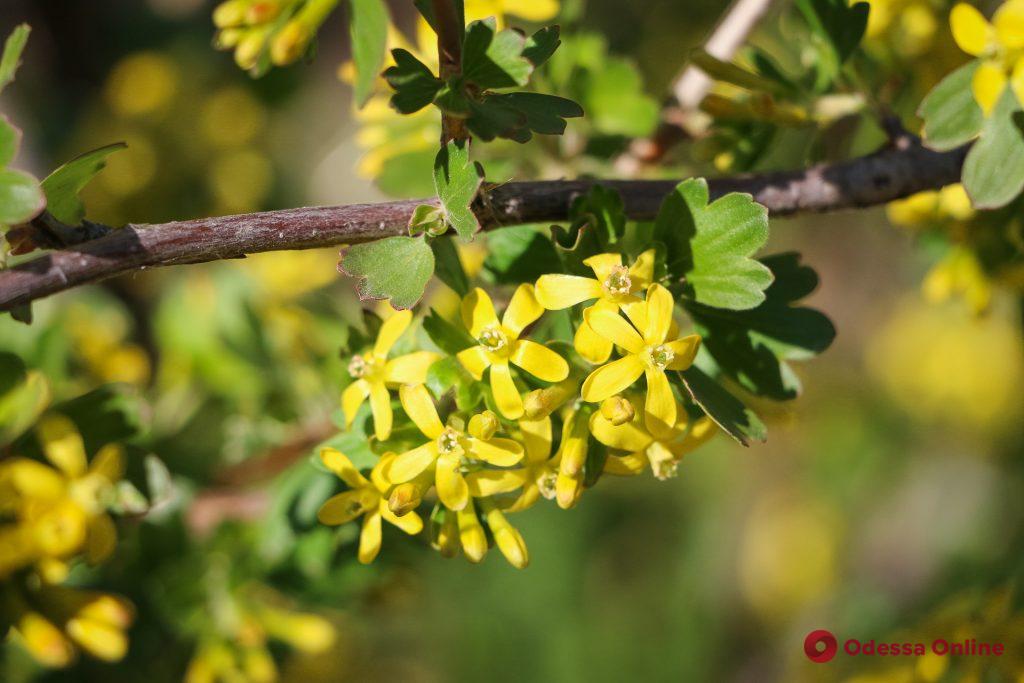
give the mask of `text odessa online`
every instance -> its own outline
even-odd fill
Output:
[[[877,643],[874,639],[864,642],[853,639],[847,639],[844,644],[844,650],[848,655],[913,656],[923,656],[929,651],[934,654],[942,656],[1002,656],[1005,651],[1004,643],[993,643],[979,642],[974,639],[967,639],[961,642],[950,642],[943,639],[932,640],[930,647],[923,643]]]

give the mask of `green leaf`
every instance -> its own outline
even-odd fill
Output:
[[[470,289],[469,281],[462,264],[454,240],[450,237],[439,237],[431,241],[431,247],[434,253],[435,261],[435,272],[437,277],[461,297],[467,296]]]
[[[45,208],[46,202],[44,194],[37,179],[26,173],[11,169],[0,170],[0,225],[5,226],[15,225],[27,222],[36,216]]]
[[[535,68],[540,66],[552,56],[561,43],[559,26],[555,25],[540,29],[527,39],[521,55],[531,62]]]
[[[765,292],[766,300],[755,309],[740,312],[714,308],[690,301],[683,303],[701,335],[703,349],[710,354],[719,368],[742,386],[755,394],[778,400],[788,400],[796,397],[800,390],[800,382],[785,360],[799,360],[811,358],[829,347],[835,336],[835,328],[825,315],[814,309],[792,305],[808,295],[818,286],[818,276],[812,269],[800,264],[800,254],[792,252],[767,257],[761,261],[773,272],[774,282]]]
[[[488,142],[500,137],[514,140],[523,143],[530,139],[531,134],[526,127],[527,120],[526,115],[508,104],[501,96],[489,93],[481,100],[468,100],[469,114],[466,118],[466,124],[473,136],[481,140]]]
[[[483,170],[469,158],[469,142],[464,140],[453,140],[440,150],[435,160],[434,169],[434,177],[435,189],[447,222],[464,239],[471,239],[481,226],[471,207],[483,180]]]
[[[631,137],[642,137],[652,132],[658,121],[660,107],[657,101],[646,94],[641,77],[635,65],[625,59],[610,57],[603,58],[603,63],[597,68],[588,70],[583,81],[583,93],[581,99],[591,125],[601,134]]]
[[[508,227],[487,234],[487,257],[484,264],[486,269],[492,274],[497,284],[516,284],[533,281],[542,275],[561,271],[561,265],[550,236],[542,228],[527,225]]]
[[[1021,125],[1024,114],[1011,88],[1007,87],[983,126],[978,141],[972,145],[965,160],[962,175],[962,182],[976,209],[994,209],[1004,206],[1018,196],[1024,186],[1024,132]]]
[[[697,302],[718,308],[741,310],[754,308],[765,300],[764,290],[772,283],[772,273],[767,267],[750,257],[766,242],[768,235],[767,209],[756,203],[749,194],[731,193],[708,205],[708,187],[705,179],[690,179],[680,184],[663,202],[655,222],[654,237],[667,245],[669,273],[676,278],[682,276],[687,293]]]
[[[20,147],[21,133],[5,116],[0,115],[0,167],[5,167],[14,161]]]
[[[16,72],[20,64],[20,60],[31,30],[28,24],[23,23],[15,28],[5,41],[3,52],[0,58],[0,92],[14,80]]]
[[[9,444],[31,427],[47,407],[51,399],[51,390],[48,382],[42,374],[36,371],[28,371],[6,391],[0,392],[0,445]]]
[[[696,366],[692,366],[680,374],[691,398],[722,429],[744,446],[748,446],[750,440],[763,442],[766,438],[766,427],[756,414],[712,378],[706,374]]]
[[[434,254],[423,236],[417,237],[391,237],[349,247],[344,251],[339,267],[346,274],[360,279],[357,289],[360,299],[389,299],[393,307],[400,310],[411,308],[420,300],[434,270]]]
[[[453,356],[446,356],[433,363],[428,370],[425,384],[438,400],[449,391],[454,391],[457,409],[467,411],[475,407],[483,398],[481,383],[474,380]]]
[[[463,350],[477,344],[464,328],[451,323],[444,319],[437,311],[432,309],[423,321],[422,327],[433,343],[446,354],[454,355]]]
[[[818,62],[818,75],[817,88],[823,89],[833,82],[839,72],[842,65],[859,44],[866,30],[870,6],[867,2],[857,2],[851,5],[845,0],[796,0],[796,4],[810,26],[812,34],[822,47]]]
[[[427,204],[421,204],[416,207],[411,216],[408,224],[410,235],[415,236],[422,233],[437,234],[443,234],[447,229],[443,216],[442,210],[438,207]]]
[[[977,59],[961,67],[947,76],[932,89],[921,103],[917,113],[924,121],[923,135],[926,146],[937,151],[946,151],[962,145],[978,135],[984,123],[984,115],[974,98],[971,86],[972,78],[980,63]]]
[[[80,225],[85,215],[85,209],[79,197],[81,191],[106,165],[106,160],[109,155],[127,147],[126,143],[120,142],[102,147],[80,155],[58,168],[42,181],[42,188],[46,196],[47,210],[58,220],[68,225],[75,226]]]
[[[390,101],[392,107],[402,114],[411,114],[432,103],[435,97],[444,85],[427,66],[406,50],[400,48],[391,50],[395,65],[384,71],[384,78],[395,91]]]
[[[352,15],[350,25],[352,55],[356,73],[354,88],[354,95],[357,106],[362,107],[371,95],[377,78],[384,62],[389,22],[388,10],[383,0],[351,0]]]
[[[485,102],[499,101],[503,105],[522,114],[523,125],[534,133],[549,135],[563,135],[567,124],[566,119],[584,116],[583,108],[574,101],[561,97],[539,93],[523,92],[495,94],[486,97]],[[513,138],[523,143],[531,137],[527,135],[523,141],[520,135]]]
[[[491,17],[483,20],[472,22],[468,27],[463,47],[463,60],[462,75],[465,81],[472,83],[482,90],[520,86],[527,84],[534,67],[533,63],[523,55],[527,39],[519,32],[509,29],[497,31],[495,18]]]

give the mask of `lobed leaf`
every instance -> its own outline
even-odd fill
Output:
[[[767,435],[766,427],[757,415],[711,377],[695,365],[679,373],[692,400],[717,424],[727,433],[744,446],[748,446],[750,440],[763,442]]]
[[[523,54],[526,47],[526,38],[519,32],[509,29],[497,31],[495,18],[491,17],[486,19],[472,22],[467,29],[462,54],[462,74],[464,79],[482,90],[520,86],[527,84],[535,65]],[[538,57],[544,53],[542,49],[533,53]]]
[[[444,218],[463,239],[471,239],[481,226],[471,206],[483,181],[483,170],[469,158],[469,142],[464,140],[448,142],[439,152],[435,159],[434,170],[434,179],[435,189],[442,208]]]
[[[409,309],[419,301],[434,270],[434,254],[424,237],[392,237],[348,247],[343,253],[339,268],[344,274],[361,279],[356,289],[361,299],[389,299],[392,306],[397,309]]]
[[[402,114],[411,114],[432,103],[444,84],[440,79],[436,78],[431,70],[407,50],[399,48],[391,51],[395,64],[383,72],[384,78],[395,91],[390,100],[392,107]]]

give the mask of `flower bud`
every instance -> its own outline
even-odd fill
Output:
[[[572,376],[549,387],[532,391],[526,394],[523,399],[524,407],[524,419],[531,420],[539,420],[549,416],[556,410],[577,394],[578,383]]]
[[[487,410],[471,417],[469,424],[469,431],[472,436],[485,441],[491,439],[497,431],[500,426],[497,416],[491,410]]]
[[[396,486],[391,492],[388,502],[388,506],[392,513],[400,517],[416,509],[420,504],[422,500],[422,489],[413,482],[406,482]]]
[[[279,66],[287,65],[296,61],[303,55],[313,36],[313,32],[303,23],[297,20],[291,20],[273,39],[271,45],[271,60],[274,65]]]
[[[583,487],[582,476],[576,477],[559,473],[556,482],[556,500],[559,507],[563,509],[570,509],[576,505],[582,493]]]
[[[480,563],[484,558],[487,551],[487,540],[483,529],[477,517],[472,501],[466,508],[455,513],[457,520],[459,535],[464,553],[471,563]]]
[[[458,554],[460,542],[456,517],[455,513],[439,507],[434,512],[431,516],[430,532],[431,536],[431,544],[443,557],[452,558]]]
[[[620,395],[616,395],[608,398],[602,402],[600,410],[602,416],[615,426],[619,426],[631,421],[635,414],[635,409],[632,403],[628,400]]]
[[[245,22],[250,25],[257,25],[266,23],[276,18],[280,13],[282,6],[278,0],[258,0],[249,6],[245,14]]]
[[[503,513],[493,503],[489,502],[485,505],[486,513],[486,520],[498,547],[510,564],[519,569],[525,568],[529,562],[529,557],[527,547],[523,538],[519,531],[509,523]]]
[[[46,667],[59,668],[67,666],[74,659],[75,651],[73,645],[59,629],[41,615],[35,612],[25,612],[17,622],[15,626],[31,656]]]
[[[216,27],[221,28],[228,28],[241,26],[245,23],[247,11],[249,8],[250,0],[228,0],[215,7],[213,14],[213,22]]]
[[[246,649],[241,656],[241,668],[246,680],[251,683],[272,683],[277,680],[278,676],[276,664],[266,647],[259,646]]]
[[[124,631],[116,627],[96,620],[76,617],[68,621],[66,625],[66,630],[69,636],[82,648],[93,656],[104,661],[111,662],[118,661],[123,658],[127,651],[128,641]]]
[[[253,68],[256,64],[264,48],[268,34],[268,30],[264,29],[255,29],[247,32],[245,36],[240,40],[235,50],[234,56],[236,64],[241,68],[245,70]]]

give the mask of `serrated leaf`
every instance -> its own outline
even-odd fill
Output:
[[[1024,186],[1024,114],[1011,88],[1007,86],[983,126],[978,141],[971,146],[964,163],[962,175],[962,182],[976,209],[994,209],[1004,206],[1018,196]]]
[[[561,97],[539,93],[523,92],[491,95],[485,101],[499,100],[503,104],[521,113],[525,127],[534,133],[549,135],[560,135],[564,133],[567,124],[566,119],[584,116],[583,108],[574,101]]]
[[[436,78],[431,70],[407,50],[399,48],[391,51],[395,64],[384,71],[384,78],[395,91],[390,100],[391,106],[402,114],[411,114],[432,103],[444,84],[440,79]]]
[[[974,98],[971,86],[972,78],[980,63],[976,60],[961,67],[947,76],[934,87],[923,100],[918,110],[918,114],[924,121],[923,137],[926,146],[937,151],[946,151],[962,145],[978,135],[984,123],[984,114]]]
[[[720,427],[742,445],[747,446],[751,440],[763,442],[766,438],[767,432],[765,426],[758,416],[711,377],[694,365],[680,374],[691,399]]]
[[[483,180],[483,175],[478,165],[469,159],[469,142],[464,140],[452,140],[439,151],[434,163],[434,177],[435,189],[446,220],[463,239],[471,239],[481,226],[471,207]]]
[[[446,354],[453,355],[477,343],[461,326],[457,326],[444,319],[437,311],[432,309],[422,322],[423,329],[434,344]]]
[[[357,106],[362,107],[371,95],[385,58],[389,20],[387,7],[383,0],[351,0],[352,15],[350,25],[352,56],[356,73],[354,88],[354,95]]]
[[[521,55],[532,63],[535,68],[540,66],[550,58],[561,44],[560,35],[560,28],[557,24],[540,29],[527,39]]]
[[[740,312],[714,308],[690,301],[683,302],[702,337],[702,349],[710,354],[719,368],[742,386],[755,394],[779,400],[795,399],[800,390],[799,380],[785,361],[808,359],[828,349],[835,336],[835,328],[825,315],[816,310],[792,304],[812,293],[818,282],[817,274],[810,268],[800,264],[800,254],[791,252],[767,257],[761,261],[772,271],[775,280],[765,292],[766,300],[757,308]]]
[[[708,205],[708,187],[705,179],[691,179],[681,183],[664,199],[655,222],[654,235],[656,240],[664,242],[668,249],[668,266],[670,274],[676,278],[682,277],[687,294],[696,302],[719,308],[741,310],[754,308],[765,300],[764,290],[772,283],[772,272],[764,265],[750,257],[767,242],[768,232],[767,209],[756,202],[748,194],[730,193]]]
[[[462,264],[454,240],[450,237],[443,236],[432,240],[431,245],[435,259],[435,273],[439,279],[461,297],[466,296],[470,291],[469,281]]]
[[[495,18],[491,17],[486,19],[472,22],[467,29],[462,56],[463,62],[462,75],[465,81],[472,83],[482,90],[520,86],[526,85],[534,68],[533,63],[523,55],[527,39],[519,32],[509,29],[497,31]]]
[[[526,115],[508,104],[499,96],[492,94],[486,94],[482,100],[467,100],[469,114],[466,118],[466,125],[475,138],[488,142],[498,138],[511,139],[521,143],[528,141],[532,135],[526,127]]]
[[[0,92],[14,80],[16,72],[20,65],[20,60],[31,30],[28,24],[21,24],[15,28],[5,41],[3,52],[0,58]]]
[[[46,202],[44,194],[37,179],[27,173],[11,169],[2,169],[0,173],[0,226],[6,226],[15,225],[29,221],[37,215],[45,208]]]
[[[109,155],[128,146],[120,141],[85,153],[59,167],[43,180],[41,185],[46,197],[46,207],[49,213],[63,223],[73,226],[80,225],[85,215],[85,208],[79,197],[81,191],[106,165],[106,160]]]
[[[420,300],[434,270],[434,254],[423,236],[417,237],[392,237],[348,247],[343,253],[339,268],[344,274],[361,279],[356,289],[361,299],[390,299],[392,306],[398,310],[411,308]]]

